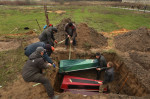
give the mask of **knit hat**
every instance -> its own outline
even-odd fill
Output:
[[[46,44],[45,49],[48,51],[54,51],[54,47],[49,44]]]
[[[45,51],[46,50],[42,47],[38,47],[37,46],[36,51],[39,55],[40,53]]]
[[[50,28],[52,26],[53,27],[52,23],[51,25],[50,23],[49,26]]]
[[[69,22],[68,24],[69,26],[73,26],[72,22]]]
[[[97,51],[96,56],[100,56],[102,55],[98,52]]]
[[[46,44],[45,47],[45,49],[49,51],[50,49],[51,51],[51,45],[50,44]]]

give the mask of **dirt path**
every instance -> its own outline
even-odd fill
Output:
[[[0,41],[0,51],[6,51],[14,49],[16,49],[21,45],[19,41],[18,43],[16,40],[13,40],[9,41]]]

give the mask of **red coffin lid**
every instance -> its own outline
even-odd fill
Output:
[[[66,75],[65,75],[63,79],[62,86],[61,84],[61,89],[65,89],[63,90],[70,89],[79,89],[94,90],[99,90],[99,86],[100,86],[102,81],[90,79],[85,78],[77,77]]]

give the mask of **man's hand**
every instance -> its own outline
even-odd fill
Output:
[[[71,39],[70,43],[72,44],[73,42]]]
[[[103,82],[98,82],[99,84],[103,84]]]
[[[52,64],[50,63],[47,64],[50,66],[52,66]]]
[[[56,68],[56,66],[53,62],[53,67]]]
[[[102,70],[100,68],[96,68],[96,70]]]
[[[57,44],[58,43],[55,39],[55,43]]]

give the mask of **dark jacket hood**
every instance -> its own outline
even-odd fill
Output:
[[[55,27],[50,27],[47,29],[49,32],[53,32],[53,31],[57,32],[57,28]]]
[[[52,27],[48,27],[47,30],[47,31],[52,32]]]
[[[38,58],[42,58],[42,57],[39,53],[35,52],[33,52],[29,57],[30,61],[31,60]]]

